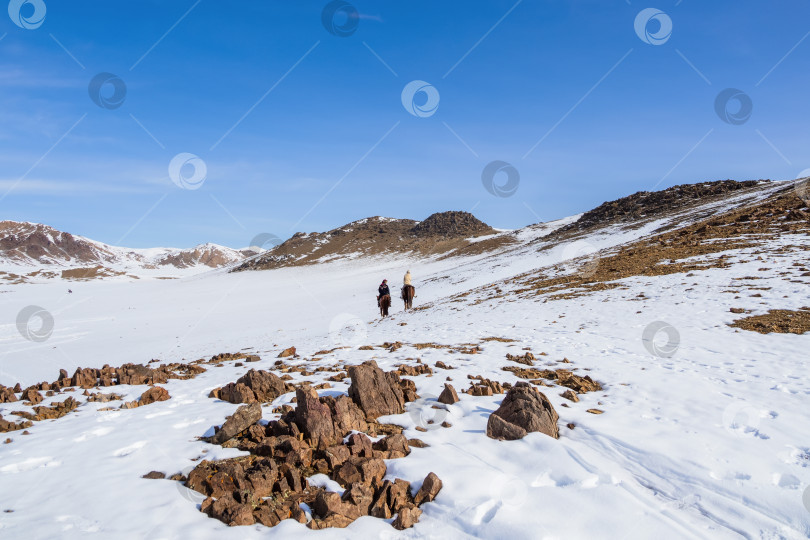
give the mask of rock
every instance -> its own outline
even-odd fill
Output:
[[[152,471],[142,476],[142,478],[149,479],[165,479],[165,474],[161,472],[157,471]]]
[[[512,355],[507,353],[506,358],[511,361],[512,361],[526,365],[531,366],[533,365],[535,359],[534,355],[530,352],[526,352],[523,356]]]
[[[321,402],[316,391],[309,386],[303,386],[296,390],[297,407],[295,411],[295,423],[306,438],[311,439],[313,446],[318,446],[321,440],[325,446],[337,443],[341,435],[336,435],[329,406]]]
[[[43,401],[43,396],[37,391],[35,387],[30,387],[22,392],[21,399],[29,402],[32,404],[37,404]]]
[[[233,415],[229,417],[218,432],[213,436],[212,441],[215,444],[221,444],[237,435],[262,418],[261,404],[255,403],[248,405],[243,405],[238,408]]]
[[[352,400],[349,396],[342,395],[333,401],[335,402],[330,402],[333,410],[333,421],[335,426],[335,430],[341,437],[351,431],[359,431],[364,432],[368,430],[368,425],[365,420],[365,416],[363,412]]]
[[[402,530],[410,528],[417,522],[420,516],[421,516],[422,510],[412,506],[406,506],[401,508],[396,518],[392,524],[395,529]]]
[[[491,414],[487,424],[487,436],[501,440],[516,440],[521,439],[526,436],[528,432],[523,428],[517,425],[510,423],[499,416]]]
[[[592,409],[588,409],[586,412],[597,415],[603,414],[605,412],[599,409],[593,408]]]
[[[520,439],[529,432],[540,432],[555,438],[560,438],[557,423],[559,418],[551,403],[545,395],[539,392],[527,383],[519,381],[507,394],[498,409],[490,415],[487,425],[487,435],[492,438],[502,440],[511,440]]]
[[[449,384],[444,384],[444,390],[440,394],[437,401],[444,404],[453,404],[459,402],[458,396],[453,386]]]
[[[278,356],[280,358],[296,356],[296,349],[295,347],[291,347],[282,351]]]
[[[170,397],[169,392],[163,387],[156,386],[151,388],[142,394],[139,399],[138,402],[140,406],[147,405],[155,402],[168,400]]]
[[[4,386],[0,385],[0,403],[5,403],[16,402],[17,400],[16,396],[12,389]]]
[[[378,441],[373,444],[375,450],[378,450],[389,453],[396,452],[402,453],[402,458],[410,453],[410,447],[407,438],[401,433],[387,436]]]
[[[435,473],[430,472],[424,480],[418,492],[414,497],[414,502],[418,506],[424,503],[433,501],[441,489],[442,487],[442,482]]]
[[[567,399],[573,402],[579,402],[579,399],[577,395],[573,390],[569,389],[559,395],[564,398]]]
[[[348,371],[351,382],[348,393],[351,398],[364,412],[367,420],[373,420],[380,416],[403,413],[405,400],[401,389],[399,375],[393,372],[385,373],[378,366],[375,361],[371,360],[357,366],[349,366]]]
[[[228,384],[221,388],[213,390],[209,396],[233,403],[271,402],[282,394],[290,391],[294,388],[276,375],[266,371],[252,369],[236,381]]]
[[[253,391],[257,400],[263,402],[270,402],[292,389],[289,385],[285,384],[279,377],[270,372],[250,369],[244,376],[237,380],[237,383],[242,383]]]

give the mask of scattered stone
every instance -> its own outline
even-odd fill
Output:
[[[142,394],[138,401],[140,406],[147,405],[160,401],[165,401],[170,399],[169,391],[162,387],[156,386],[151,388]]]
[[[535,359],[534,355],[530,352],[526,352],[523,356],[514,355],[506,353],[506,357],[508,360],[530,366],[533,366]]]
[[[157,471],[152,471],[142,476],[142,478],[149,479],[165,479],[165,474],[161,472]]]
[[[502,440],[513,440],[522,438],[529,432],[540,432],[554,438],[560,438],[557,423],[559,418],[551,403],[546,396],[525,382],[518,382],[507,394],[498,409],[490,415],[487,425],[487,435],[492,438]]]
[[[459,402],[459,398],[453,386],[446,383],[443,390],[440,394],[437,401],[444,404],[453,404]]]
[[[573,402],[579,402],[579,399],[576,393],[572,390],[569,389],[559,395],[564,398],[567,399]]]
[[[422,485],[414,498],[414,501],[418,506],[424,503],[433,501],[441,489],[442,487],[442,482],[435,473],[430,472],[423,481]]]
[[[592,409],[588,409],[586,412],[593,414],[599,415],[604,413],[605,412],[599,409],[593,408]]]
[[[261,407],[257,402],[249,405],[243,405],[238,408],[233,415],[229,417],[220,429],[212,438],[212,442],[216,444],[220,444],[232,438],[262,418],[262,412]]]
[[[280,353],[279,352],[278,358],[291,357],[295,356],[296,354],[296,349],[295,347],[291,347],[284,350]]]
[[[284,378],[279,377],[273,373],[266,371],[252,369],[235,382],[229,383],[223,387],[212,390],[209,396],[233,403],[271,402],[281,395],[295,389],[291,384],[285,383]],[[286,375],[284,377],[291,380],[292,376]]]

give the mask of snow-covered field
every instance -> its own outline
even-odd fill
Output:
[[[761,261],[743,252],[729,252],[734,259],[748,261],[696,273],[624,279],[626,287],[566,300],[516,298],[506,285],[501,298],[475,303],[478,287],[583,254],[562,246],[541,252],[528,245],[507,255],[435,260],[354,260],[297,268],[231,274],[217,271],[177,280],[97,281],[67,285],[59,281],[0,287],[0,384],[26,384],[57,379],[58,370],[136,362],[190,360],[240,350],[261,355],[261,363],[215,367],[191,380],[169,380],[170,400],[130,410],[97,411],[107,403],[86,403],[60,420],[35,423],[28,436],[12,431],[10,444],[0,444],[0,538],[470,538],[625,539],[736,538],[794,539],[810,537],[810,508],[801,499],[810,482],[810,424],[806,417],[810,388],[806,365],[810,335],[752,333],[726,326],[736,318],[731,306],[763,313],[769,308],[796,309],[809,304],[806,285],[782,279],[777,272],[793,264],[792,254],[771,252]],[[412,378],[424,399],[439,394],[448,375],[462,399],[445,414],[412,402],[409,413],[383,419],[406,426],[405,436],[420,438],[431,446],[388,462],[388,474],[417,483],[433,470],[445,486],[414,528],[401,533],[379,518],[362,517],[347,528],[314,532],[291,519],[272,529],[261,526],[229,527],[196,510],[201,497],[172,481],[139,478],[153,469],[170,474],[191,469],[199,458],[216,459],[243,454],[196,440],[237,408],[206,396],[251,368],[271,369],[279,350],[296,345],[303,364],[316,351],[344,346],[316,362],[353,364],[374,358],[384,370],[417,356],[432,367],[439,359],[457,369]],[[579,404],[560,398],[561,388],[542,388],[560,414],[560,440],[533,432],[520,441],[496,441],[485,436],[487,418],[504,396],[474,397],[459,392],[469,387],[468,374],[515,383],[504,356],[527,347],[537,356],[539,369],[549,364],[586,373],[603,384],[605,391],[581,395]],[[427,309],[404,313],[397,298],[390,318],[379,319],[374,299],[378,283],[385,277],[396,287],[408,267],[415,277],[417,307],[430,303]],[[39,305],[54,315],[54,333],[44,342],[25,341],[16,330],[15,317],[27,305]],[[677,351],[670,357],[652,354],[641,337],[646,327],[661,320],[677,330]],[[604,249],[643,235],[660,225],[655,223],[633,231],[588,238],[588,245]],[[480,343],[483,351],[475,356],[409,346],[423,341],[444,344]],[[738,278],[758,274],[761,297],[723,293]],[[439,414],[453,427],[415,431],[420,414]],[[357,348],[389,341],[407,344],[394,352]],[[135,400],[144,386],[114,388]],[[2,415],[25,408],[19,402],[0,406]],[[785,244],[807,244],[806,237],[780,239]],[[472,290],[461,302],[447,301],[452,295]],[[492,336],[517,340],[512,343],[480,340]],[[346,391],[347,383],[333,383],[332,393]],[[525,231],[521,240],[528,242],[540,235]],[[673,336],[660,331],[656,345]],[[293,394],[286,394],[274,404],[288,403]],[[600,416],[585,412],[591,407],[605,411]]]

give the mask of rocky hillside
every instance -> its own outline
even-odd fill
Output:
[[[578,221],[557,231],[557,235],[570,231],[584,231],[609,224],[626,223],[639,223],[645,220],[653,219],[674,211],[702,205],[713,200],[720,200],[735,192],[753,191],[762,183],[771,181],[743,181],[726,180],[674,186],[664,190],[652,192],[644,191],[612,201],[606,202],[582,215]]]
[[[406,219],[396,219],[381,217],[366,218],[323,233],[296,233],[293,237],[261,256],[248,260],[234,270],[259,270],[316,263],[339,258],[349,259],[361,256],[411,252],[425,254],[441,254],[460,249],[471,244],[467,239],[480,236],[496,234],[497,231],[468,212],[451,211],[433,214],[421,222]]]

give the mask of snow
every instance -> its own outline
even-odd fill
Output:
[[[240,350],[261,355],[259,364],[213,366],[192,380],[165,383],[172,399],[131,410],[99,411],[111,403],[87,403],[61,419],[36,423],[28,435],[9,433],[14,442],[0,446],[0,511],[0,534],[4,538],[430,538],[661,539],[702,538],[807,538],[810,534],[810,511],[801,500],[810,480],[810,425],[805,415],[810,389],[805,364],[810,337],[787,334],[760,335],[726,326],[737,317],[728,308],[739,307],[763,314],[768,308],[797,309],[807,304],[807,285],[777,275],[799,258],[784,246],[810,246],[807,236],[786,235],[774,242],[759,262],[752,249],[727,252],[735,264],[694,273],[627,278],[621,287],[567,300],[517,297],[511,284],[501,284],[504,296],[486,300],[479,287],[567,261],[564,246],[542,251],[541,228],[517,232],[521,245],[500,255],[484,254],[463,259],[369,258],[258,272],[212,272],[175,280],[99,281],[72,283],[73,295],[62,282],[0,286],[0,383],[54,381],[60,369],[133,362],[190,360]],[[250,368],[271,369],[279,350],[295,345],[305,364],[315,351],[345,346],[321,358],[317,365],[354,364],[374,358],[385,370],[416,356],[432,367],[439,359],[457,369],[413,378],[424,401],[411,404],[407,413],[388,418],[431,446],[388,462],[388,474],[418,484],[432,470],[445,485],[413,530],[397,532],[384,520],[361,518],[346,529],[314,532],[289,519],[276,527],[228,527],[196,510],[201,496],[171,481],[139,478],[153,469],[171,474],[192,469],[199,459],[220,459],[244,454],[198,441],[237,406],[206,397],[211,389],[234,380]],[[560,415],[560,440],[534,433],[519,441],[495,441],[485,436],[486,419],[504,396],[474,397],[463,394],[469,374],[515,383],[504,356],[528,348],[538,357],[537,367],[564,367],[603,382],[605,391],[581,395],[579,404],[563,400],[560,387],[542,388]],[[418,291],[415,305],[429,308],[404,314],[397,299],[390,319],[379,320],[374,301],[377,284],[385,277],[396,285],[409,267]],[[27,305],[41,305],[55,316],[53,336],[41,343],[22,340],[14,322],[18,312]],[[642,341],[643,330],[655,321],[665,321],[679,332],[678,351],[670,358],[653,356]],[[582,239],[596,250],[607,250],[651,232],[664,223],[660,219],[636,230],[611,229]],[[483,353],[472,355],[408,346],[425,341],[446,344],[481,343]],[[449,375],[462,400],[442,411],[430,408]],[[762,297],[751,297],[735,278],[757,275]],[[420,432],[414,428],[426,414],[453,426]],[[392,353],[382,349],[360,351],[358,346],[398,340],[407,345]],[[111,389],[132,401],[145,390],[143,386],[118,386]],[[0,405],[3,416],[26,407],[18,403]],[[320,476],[310,480],[339,491],[339,486]],[[490,336],[515,339],[514,344],[480,340]],[[326,393],[345,392],[348,384],[335,383]],[[589,407],[606,411],[600,416],[585,412]],[[273,404],[289,403],[290,393]],[[732,286],[742,294],[723,293]]]

